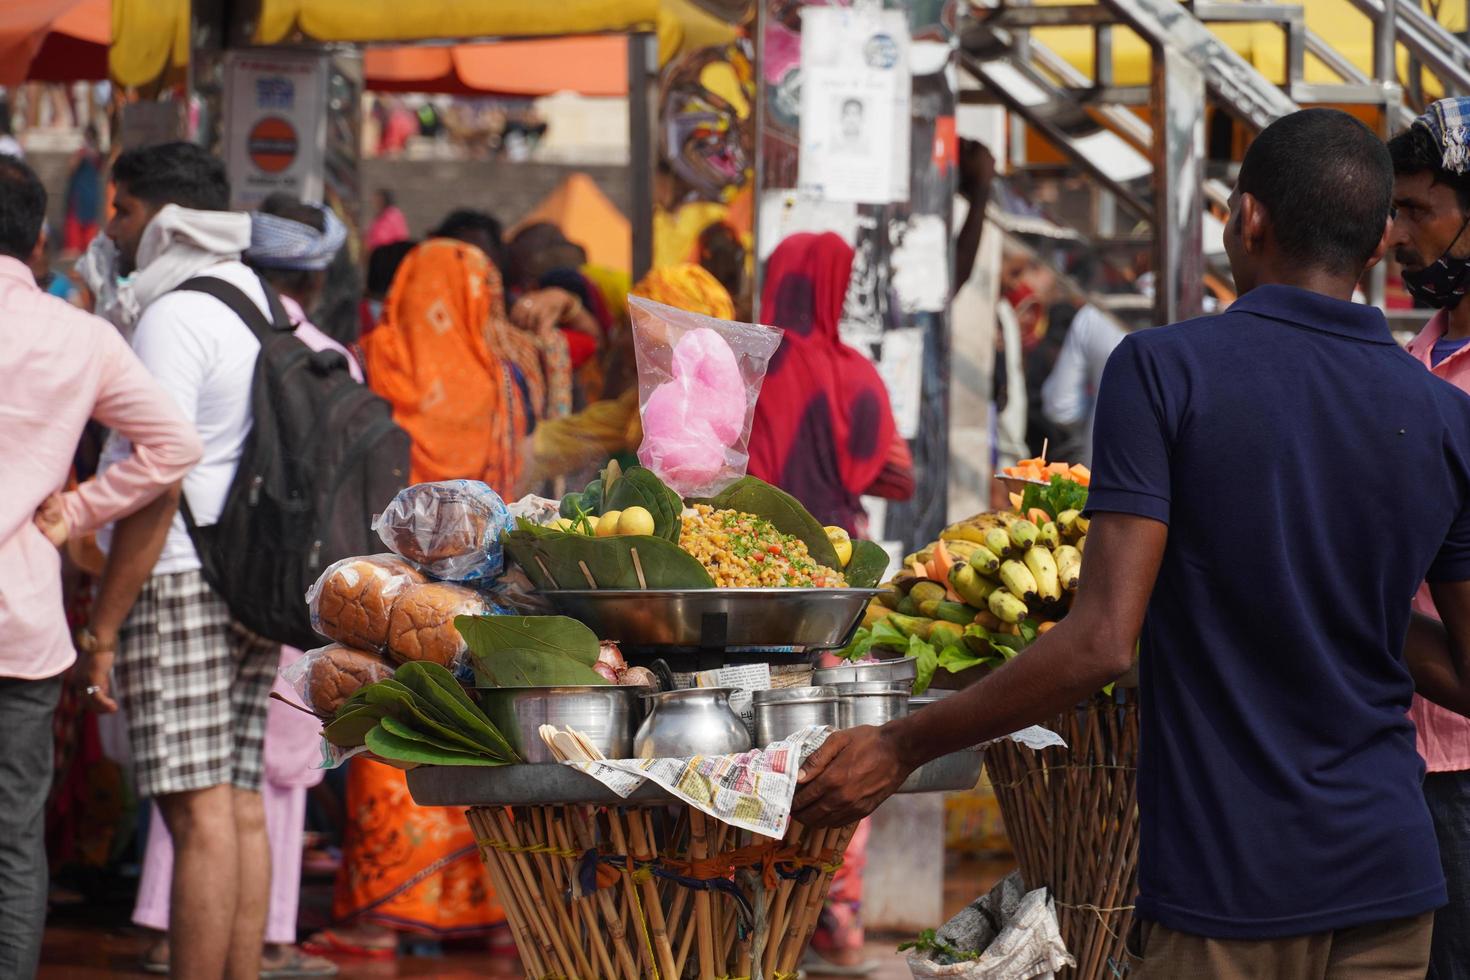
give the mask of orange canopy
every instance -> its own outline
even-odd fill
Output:
[[[607,197],[587,174],[575,173],[568,177],[544,199],[507,234],[507,240],[519,229],[535,223],[550,222],[558,226],[568,240],[580,245],[586,250],[589,263],[627,272],[631,270],[631,227],[629,221]]]
[[[51,80],[102,79],[107,77],[107,49],[111,36],[111,0],[4,0],[0,5],[0,85],[15,86],[28,79]]]
[[[627,39],[622,36],[588,36],[435,47],[371,48],[365,52],[364,71],[370,89],[420,92],[495,93],[508,95],[537,96],[571,90],[587,96],[624,96],[627,91]]]

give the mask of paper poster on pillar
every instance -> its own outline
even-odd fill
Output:
[[[910,104],[911,84],[908,60],[908,27],[904,12],[832,7],[802,8],[799,188],[832,201],[877,204],[907,201],[909,188]]]
[[[231,205],[238,209],[253,209],[272,193],[283,192],[313,203],[320,203],[323,195],[328,72],[328,55],[308,52],[226,51],[224,67],[225,77],[224,122],[225,161],[231,186]]]

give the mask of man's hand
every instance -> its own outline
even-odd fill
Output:
[[[580,308],[580,301],[568,291],[554,287],[534,291],[522,297],[510,311],[510,318],[515,326],[535,335],[555,328],[576,315]]]
[[[79,673],[79,683],[85,691],[85,702],[90,710],[100,714],[109,714],[118,711],[118,705],[111,695],[111,673],[115,657],[113,649],[82,654]]]
[[[870,814],[900,787],[913,768],[903,762],[893,737],[880,728],[864,726],[833,733],[803,765],[798,780],[800,785],[793,802],[793,815],[805,825],[817,827],[846,826]]]
[[[55,547],[62,548],[70,537],[70,528],[66,519],[60,493],[52,493],[36,511],[33,519],[36,526]]]

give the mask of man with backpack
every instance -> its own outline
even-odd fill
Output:
[[[117,696],[127,712],[137,793],[157,801],[175,845],[170,932],[173,937],[171,972],[177,978],[258,978],[269,885],[269,852],[260,793],[265,709],[278,658],[278,647],[237,629],[228,604],[206,580],[201,558],[179,509],[187,509],[198,524],[213,525],[220,518],[252,425],[252,382],[261,345],[254,330],[218,298],[178,288],[198,276],[234,288],[269,317],[267,290],[239,258],[252,239],[250,217],[231,212],[223,164],[195,145],[174,143],[125,152],[114,164],[115,212],[106,230],[118,248],[120,274],[136,273],[132,282],[141,311],[132,340],[136,354],[198,430],[204,445],[203,459],[185,479],[179,507],[149,508],[117,523],[105,545],[108,554],[91,633],[82,638],[83,652],[92,659],[93,707],[114,711],[105,669],[116,653]],[[116,437],[104,453],[104,467],[118,454]]]

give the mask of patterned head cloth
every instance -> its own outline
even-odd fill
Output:
[[[256,212],[251,214],[251,244],[244,254],[248,260],[259,267],[288,270],[315,271],[326,269],[346,241],[346,228],[330,208],[321,207],[325,228],[320,233],[310,225],[268,213]]]
[[[1414,125],[1426,128],[1441,150],[1443,168],[1451,173],[1462,174],[1470,169],[1470,98],[1458,97],[1441,99],[1432,104],[1426,112],[1415,120]]]

